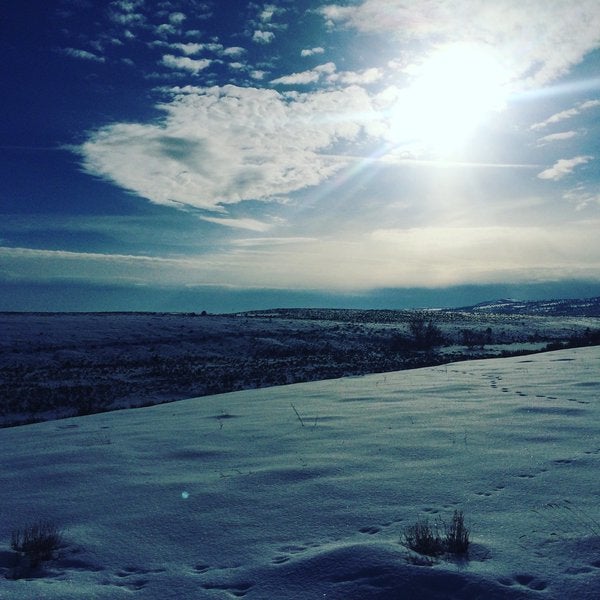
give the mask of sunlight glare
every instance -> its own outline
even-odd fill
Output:
[[[448,154],[462,146],[486,116],[501,109],[506,105],[508,76],[499,59],[488,47],[471,44],[454,44],[439,49],[422,63],[409,71],[415,82],[402,92],[392,114],[392,134],[398,143],[418,143],[441,154]]]

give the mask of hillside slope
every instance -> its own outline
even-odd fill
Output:
[[[0,430],[3,516],[0,522],[0,576],[13,577],[20,573],[9,545],[12,530],[40,518],[52,519],[63,528],[66,542],[56,560],[20,579],[0,579],[0,597],[4,600],[72,599],[244,599],[429,600],[531,598],[593,600],[600,595],[600,536],[597,477],[600,459],[599,347],[591,347],[519,357],[455,363],[445,366],[223,394],[164,405],[68,419]],[[401,544],[404,528],[423,517],[448,519],[455,509],[463,510],[472,533],[468,559],[441,556],[431,564]]]

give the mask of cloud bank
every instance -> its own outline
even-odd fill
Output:
[[[342,291],[363,290],[381,287],[441,287],[467,283],[526,282],[554,281],[563,278],[597,279],[600,268],[600,249],[597,243],[597,221],[583,225],[570,225],[545,228],[532,226],[516,227],[424,227],[405,229],[379,229],[357,237],[340,236],[328,240],[292,238],[283,244],[281,238],[255,240],[251,243],[244,239],[229,251],[198,256],[163,258],[143,256],[113,255],[0,247],[0,268],[4,267],[7,278],[14,280],[78,280],[96,283],[117,282],[149,286],[159,280],[163,285],[214,285],[245,288],[324,289]]]

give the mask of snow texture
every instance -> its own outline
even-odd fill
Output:
[[[0,596],[1,600],[76,599],[203,599],[454,600],[539,598],[591,600],[600,597],[600,509],[598,505],[600,346],[518,357],[463,362],[429,368],[251,390],[0,430],[2,509],[0,524]],[[433,565],[401,545],[403,530],[421,517],[449,519],[455,509],[463,510],[473,538],[468,558],[439,557]],[[64,530],[65,544],[54,560],[16,580],[16,555],[10,548],[11,531],[41,518],[54,520]]]

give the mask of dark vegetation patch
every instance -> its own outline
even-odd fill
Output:
[[[9,426],[63,417],[91,414],[126,407],[146,406],[181,399],[239,390],[437,365],[465,359],[507,356],[600,343],[600,318],[486,314],[451,311],[420,311],[305,309],[283,309],[230,315],[134,313],[0,313],[0,425]],[[217,414],[219,421],[230,416]]]

